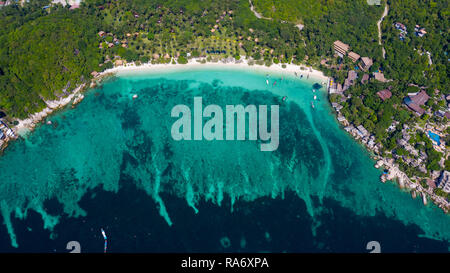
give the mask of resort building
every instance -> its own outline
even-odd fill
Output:
[[[343,106],[335,102],[334,103],[333,101],[332,106],[338,113],[343,107]]]
[[[342,85],[341,84],[336,82],[337,81],[332,80],[330,83],[329,92],[331,94],[335,93],[340,94],[343,92],[342,87]]]
[[[367,57],[362,57],[359,66],[362,70],[367,71],[371,67],[373,63],[372,59],[371,59]]]
[[[369,79],[369,75],[368,74],[364,74],[361,80],[362,85],[363,84],[366,84],[367,83]]]
[[[374,72],[373,74],[375,79],[378,81],[383,82],[388,82],[387,78],[386,80],[383,73],[381,72]]]
[[[342,91],[344,91],[348,89],[351,86],[355,84],[355,80],[357,79],[358,75],[356,71],[352,70],[351,69],[348,73],[348,77],[347,78],[344,82],[344,87],[343,85]]]
[[[348,55],[349,58],[354,62],[358,61],[360,57],[361,56],[354,52],[349,52]]]
[[[381,0],[367,0],[368,5],[375,5],[380,6],[381,4]]]
[[[422,27],[419,26],[421,25],[416,25],[414,31],[415,29],[415,35],[419,37],[423,37],[426,34],[428,33],[424,30],[426,29]]]
[[[412,110],[416,112],[419,116],[423,114],[425,111],[424,109],[419,106],[426,104],[425,103],[428,101],[429,97],[427,93],[423,90],[422,91],[414,95],[407,96],[404,100],[404,103]]]
[[[349,124],[349,123],[345,117],[343,115],[339,114],[337,118],[338,121],[345,126],[348,126]]]
[[[399,22],[396,22],[394,25],[395,28],[399,30],[403,33],[407,34],[407,29],[405,25]]]
[[[334,80],[336,79],[331,79],[330,81],[329,90],[329,94],[338,93],[339,93],[338,90],[338,83]],[[339,91],[342,91],[342,87],[341,90]]]
[[[384,101],[387,99],[389,99],[392,95],[392,93],[387,89],[383,89],[385,90],[382,90],[378,92],[377,93],[377,94],[380,98],[381,99]]]
[[[448,171],[443,171],[441,175],[438,179],[437,183],[436,183],[438,187],[442,189],[444,192],[449,193],[450,193],[450,172]]]
[[[69,9],[69,10],[73,10],[78,8],[81,6],[78,4],[72,4]]]
[[[346,44],[338,40],[336,41],[335,41],[333,45],[334,45],[334,49],[337,54],[341,57],[345,56],[350,47]]]
[[[357,126],[357,131],[358,135],[360,135],[362,137],[368,136],[369,134],[367,130],[361,125]]]

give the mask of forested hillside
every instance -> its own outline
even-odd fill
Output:
[[[66,10],[62,10],[30,20],[7,32],[3,32],[0,38],[0,65],[1,69],[0,82],[0,108],[12,116],[24,117],[39,110],[45,106],[42,100],[53,99],[66,94],[85,78],[89,76],[90,72],[97,67],[100,60],[100,54],[97,49],[96,30],[93,26],[95,20],[79,13]]]
[[[321,69],[327,74],[342,80],[351,64],[346,62],[343,70],[337,71],[320,66],[320,60],[327,59],[334,65],[332,42],[340,40],[350,45],[352,50],[363,56],[373,59],[372,71],[382,68],[387,77],[396,80],[399,87],[411,83],[433,87],[448,93],[448,49],[449,15],[448,1],[409,0],[389,1],[390,11],[382,25],[383,41],[386,51],[386,59],[382,58],[382,48],[378,43],[377,21],[381,16],[385,2],[380,6],[369,6],[365,0],[288,0],[284,1],[252,0],[256,10],[272,20],[259,19],[251,12],[249,0],[210,0],[206,1],[190,0],[123,0],[119,1],[101,0],[85,0],[78,9],[69,10],[69,6],[53,5],[49,8],[43,9],[50,1],[35,0],[22,6],[10,5],[0,9],[0,107],[10,117],[24,117],[43,108],[43,99],[53,99],[72,89],[93,71],[100,71],[112,66],[116,58],[131,61],[161,63],[173,62],[186,63],[188,52],[192,57],[204,56],[211,60],[228,57],[248,56],[260,64],[283,63],[305,63]],[[392,23],[397,21],[405,22],[410,32],[405,41],[400,41]],[[414,36],[413,29],[417,23],[427,28],[428,34],[422,38]],[[362,92],[369,98],[374,96],[380,85],[368,86]],[[429,66],[426,51],[430,51],[433,64]],[[107,35],[99,38],[98,31],[104,31]],[[295,25],[300,23],[305,27],[300,31]]]

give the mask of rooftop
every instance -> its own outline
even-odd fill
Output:
[[[382,90],[378,92],[377,93],[377,94],[384,102],[387,98],[388,100],[392,95],[392,94],[389,90],[385,89],[383,90]]]
[[[387,80],[385,78],[383,73],[381,72],[374,72],[373,74],[376,80],[383,82],[387,82]]]
[[[353,70],[350,70],[348,73],[348,79],[352,81],[354,81],[358,76],[357,72]]]
[[[367,82],[369,79],[369,75],[368,74],[364,74],[362,78],[361,83],[363,84],[367,83]]]
[[[337,47],[338,47],[346,51],[350,50],[349,49],[349,45],[346,44],[338,40],[334,42],[334,46]]]
[[[426,111],[417,104],[415,103],[414,102],[409,96],[404,99],[404,103],[411,109],[416,112],[420,115],[421,115]]]
[[[360,57],[360,55],[354,52],[349,52],[348,54],[349,58],[351,58],[354,62],[358,60]]]
[[[414,103],[418,105],[422,105],[426,103],[428,101],[429,97],[425,90],[420,91],[418,94],[414,96],[410,96],[411,99]]]
[[[365,66],[371,66],[373,63],[372,59],[371,59],[367,57],[361,57],[361,59]]]

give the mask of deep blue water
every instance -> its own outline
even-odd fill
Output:
[[[406,226],[402,223],[388,218],[381,213],[373,217],[363,217],[355,215],[350,209],[343,208],[331,199],[324,199],[326,210],[320,217],[321,226],[317,227],[315,237],[310,228],[313,222],[306,210],[305,203],[294,194],[286,194],[285,199],[261,198],[252,202],[237,202],[232,213],[227,202],[221,208],[209,202],[202,202],[198,205],[199,213],[195,214],[192,209],[185,205],[185,200],[164,194],[168,210],[177,212],[172,214],[173,226],[169,227],[159,214],[154,202],[142,190],[138,189],[124,177],[121,181],[121,188],[117,194],[97,189],[93,190],[82,199],[80,206],[88,212],[88,216],[77,219],[64,217],[55,228],[56,238],[50,239],[50,232],[42,229],[43,221],[37,213],[31,212],[26,220],[13,220],[17,235],[20,239],[20,245],[18,249],[11,247],[8,235],[3,225],[0,226],[0,251],[5,252],[70,252],[65,248],[69,241],[80,241],[81,252],[103,252],[103,239],[99,229],[103,227],[108,236],[108,252],[151,252],[155,253],[204,252],[369,252],[366,248],[367,242],[375,240],[381,243],[381,252],[448,252],[449,243],[417,237],[421,229],[414,225]],[[57,214],[61,212],[61,207],[54,199],[45,203],[49,213]],[[230,240],[231,245],[227,248],[221,246],[221,239],[226,237]]]

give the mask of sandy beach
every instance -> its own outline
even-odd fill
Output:
[[[109,74],[143,71],[141,72],[150,71],[155,71],[163,73],[164,70],[202,68],[210,66],[212,67],[233,68],[239,68],[262,71],[266,73],[284,73],[301,75],[315,79],[320,83],[328,83],[329,78],[325,76],[322,72],[303,65],[286,64],[284,69],[281,64],[272,64],[269,68],[269,66],[254,64],[250,65],[248,59],[242,59],[238,61],[226,62],[222,60],[217,62],[208,62],[204,63],[200,62],[205,58],[191,58],[187,64],[154,64],[148,63],[137,65],[134,63],[130,63],[112,68],[99,73],[97,77],[100,77]]]
[[[182,69],[187,69],[204,68],[209,66],[217,68],[240,68],[244,69],[257,70],[267,74],[274,73],[289,74],[293,76],[298,76],[302,75],[306,78],[317,80],[317,82],[327,86],[324,90],[328,90],[329,78],[325,76],[322,72],[303,65],[285,64],[284,69],[282,64],[273,64],[269,67],[264,65],[252,64],[246,59],[237,60],[223,59],[217,62],[206,62],[205,58],[191,58],[187,64],[156,64],[148,63],[137,65],[132,62],[121,66],[117,66],[106,70],[96,75],[92,80],[91,87],[95,86],[96,81],[100,80],[104,77],[109,75],[126,73],[131,72],[153,72],[164,73],[164,71],[168,71]],[[57,109],[61,108],[71,103],[74,104],[79,103],[83,98],[82,91],[87,84],[82,84],[72,91],[70,95],[58,100],[46,101],[47,107],[41,111],[33,114],[27,118],[22,120],[17,120],[18,124],[11,128],[17,136],[22,136],[33,130],[36,125]]]

